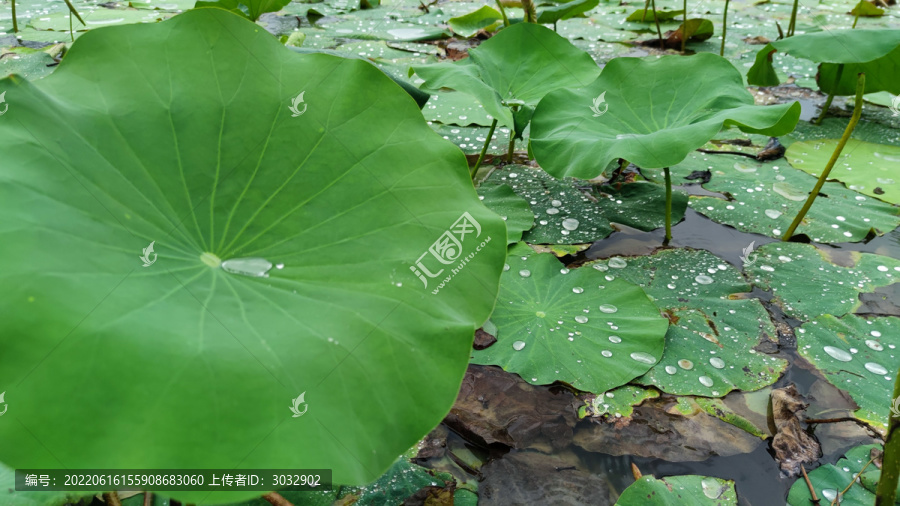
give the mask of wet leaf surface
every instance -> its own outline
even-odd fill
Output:
[[[770,357],[753,349],[762,342],[775,340],[776,333],[767,312],[758,300],[731,297],[735,294],[749,291],[750,287],[738,271],[714,255],[702,250],[677,249],[661,251],[651,256],[622,258],[616,257],[586,266],[604,268],[604,272],[640,284],[659,308],[668,315],[670,323],[666,338],[666,347],[660,362],[636,382],[654,386],[668,393],[720,397],[734,389],[756,390],[774,382],[788,365],[783,359]]]
[[[630,486],[623,492],[616,504],[618,506],[733,506],[738,504],[733,481],[710,477],[691,475],[684,476],[674,476],[658,479],[651,476],[645,476]]]
[[[865,318],[849,314],[840,319],[827,314],[801,326],[797,333],[797,343],[800,354],[818,368],[833,385],[848,392],[859,407],[853,414],[881,431],[886,430],[891,407],[895,376],[900,368],[900,351],[896,350],[900,342],[900,317],[875,317]]]
[[[570,270],[563,267],[553,255],[536,253],[521,242],[510,250],[506,263],[511,267],[503,273],[499,298],[491,320],[499,329],[498,342],[491,347],[473,353],[472,363],[500,365],[505,370],[516,373],[531,384],[546,384],[559,380],[583,391],[603,392],[624,384],[646,372],[661,356],[668,323],[639,287],[593,268],[585,267]]]

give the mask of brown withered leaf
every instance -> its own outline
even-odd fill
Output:
[[[479,506],[490,506],[554,504],[565,505],[588,504],[598,506],[613,505],[609,487],[605,480],[598,475],[579,469],[578,461],[571,459],[563,460],[557,457],[534,452],[517,452],[508,454],[502,458],[491,462],[484,467],[485,480],[479,484]]]
[[[502,444],[516,449],[533,448],[548,451],[568,445],[572,439],[573,429],[577,419],[574,394],[561,388],[533,386],[515,375],[493,366],[470,365],[465,375],[457,400],[444,422],[449,427],[468,440],[481,445]]]
[[[802,398],[793,384],[789,386],[773,390],[771,396],[772,421],[777,433],[772,440],[772,447],[782,472],[790,476],[796,476],[800,474],[800,465],[804,463],[814,463],[821,455],[821,449],[818,442],[803,430],[799,418],[808,405]]]
[[[575,444],[589,451],[605,453],[616,456],[627,455],[658,458],[670,461],[702,461],[714,456],[729,456],[753,451],[763,440],[700,410],[698,406],[690,413],[684,414],[675,408],[676,400],[671,396],[664,396],[657,399],[649,399],[636,408],[629,419],[612,419],[610,423],[583,423],[578,426],[574,438]]]

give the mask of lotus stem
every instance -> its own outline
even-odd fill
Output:
[[[108,506],[122,506],[120,499],[117,494],[114,490],[113,492],[103,493],[102,495],[105,501]]]
[[[854,21],[851,27],[851,29],[855,29],[856,26],[860,16],[861,9],[858,9],[857,7],[857,12],[855,16]]]
[[[837,69],[834,83],[831,92],[828,96],[820,114],[816,121],[816,125],[821,125],[824,118],[826,116],[831,105],[836,91],[841,79],[844,68],[844,64],[839,64]]]
[[[893,400],[890,419],[885,440],[883,458],[880,478],[877,484],[875,506],[881,506],[894,505],[896,497],[896,491],[900,474],[900,421],[897,416],[893,414],[893,409],[897,402]],[[895,380],[895,385],[892,399],[900,398],[900,373]]]
[[[720,56],[724,56],[725,43],[726,39],[727,29],[727,17],[728,7],[731,0],[725,0],[725,4],[723,16],[722,36],[722,40],[720,50]]]
[[[505,10],[500,0],[495,0],[501,14],[503,21],[504,27],[509,27],[510,25],[508,18],[505,12]]]
[[[794,0],[792,11],[787,33],[787,37],[793,36],[795,30],[796,20],[799,4],[799,0]]]
[[[16,14],[16,7],[15,0],[11,0],[12,15],[13,29],[14,33],[18,33],[18,28]]]
[[[651,0],[651,4],[653,12],[656,28],[658,33],[660,50],[664,50],[664,45],[659,22],[655,5],[655,0]]]
[[[499,120],[495,118],[492,122],[484,145],[482,149],[474,167],[470,172],[473,181],[484,158],[489,145],[491,141],[496,127]]]
[[[830,172],[837,160],[850,137],[861,116],[865,86],[865,73],[860,73],[858,77],[854,110],[851,118],[831,157],[802,208],[788,229],[782,237],[782,241],[788,241],[791,237],[809,210],[822,187],[827,179]],[[898,435],[897,444],[900,445],[900,435]],[[894,421],[892,417],[891,426],[893,427]],[[893,485],[896,486],[896,477]],[[893,500],[889,503],[884,504],[893,504]]]
[[[672,202],[672,196],[671,177],[669,168],[667,166],[664,170],[666,192],[665,223],[665,238],[664,245],[667,245],[672,238],[671,228]]]
[[[524,22],[531,23],[536,23],[537,19],[535,6],[532,0],[521,0],[522,5],[524,10]]]
[[[681,52],[684,53],[686,44],[687,34],[687,17],[688,13],[687,8],[687,0],[683,0],[683,19],[681,39]]]
[[[511,127],[509,137],[509,141],[507,157],[507,163],[512,163],[512,159],[514,151],[515,135],[515,129]]]
[[[647,10],[649,9],[650,5],[650,0],[645,0],[645,4],[641,19],[641,22],[644,22],[646,17]]]

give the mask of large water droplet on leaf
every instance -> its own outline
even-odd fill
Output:
[[[520,351],[524,348],[526,343],[523,341],[515,341],[512,346],[516,351]]]
[[[823,349],[828,355],[837,360],[844,362],[848,362],[852,360],[852,355],[846,351],[832,346],[825,346]]]
[[[238,274],[253,277],[267,277],[269,270],[273,267],[272,263],[262,258],[238,258],[226,260],[220,264],[224,271],[234,274]]]
[[[656,362],[656,358],[649,354],[644,352],[634,352],[630,354],[631,358],[636,361],[647,364],[653,364]]]

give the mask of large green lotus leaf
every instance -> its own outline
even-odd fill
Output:
[[[440,421],[454,401],[466,364],[474,330],[489,317],[506,251],[503,221],[478,201],[461,152],[429,129],[412,99],[371,64],[329,55],[296,55],[251,22],[221,9],[204,7],[160,23],[103,28],[83,35],[53,74],[33,84],[15,77],[0,81],[9,109],[0,119],[0,258],[4,267],[0,274],[0,380],[10,410],[0,420],[0,461],[15,467],[116,468],[331,468],[337,483],[363,484],[379,476],[403,452]],[[231,502],[254,495],[182,492],[185,502]]]
[[[751,288],[738,271],[710,253],[702,250],[677,249],[660,251],[654,255],[624,259],[619,257],[590,264],[594,268],[640,285],[659,308],[667,314],[671,322],[666,337],[665,352],[659,362],[646,374],[635,381],[640,384],[653,385],[665,392],[679,395],[722,396],[733,390],[756,390],[775,382],[788,365],[785,360],[768,356],[753,349],[759,344],[774,339],[776,331],[759,299],[739,298],[732,294],[749,292]]]
[[[831,64],[852,64],[846,66],[844,71],[846,80],[842,78],[839,94],[844,95],[855,93],[856,74],[864,69],[867,73],[866,93],[884,90],[900,94],[900,80],[889,81],[890,76],[896,74],[897,59],[900,55],[891,55],[900,45],[900,30],[859,30],[828,30],[797,35],[767,44],[757,54],[754,64],[747,73],[748,83],[752,85],[769,86],[776,86],[781,83],[772,64],[772,53],[778,51],[818,63]],[[826,92],[831,90],[837,65],[822,65],[820,69],[819,84]],[[858,64],[871,63],[858,68]]]
[[[900,367],[900,351],[895,351],[900,342],[900,318],[891,317],[864,318],[854,315],[847,315],[840,319],[827,313],[802,326],[797,333],[797,344],[799,353],[822,372],[829,381],[837,387],[848,392],[859,407],[854,413],[856,417],[884,430],[888,427],[895,375]]]
[[[568,176],[590,178],[597,176],[611,160],[623,158],[643,168],[665,168],[681,162],[690,152],[706,143],[725,126],[736,126],[745,132],[780,135],[790,132],[799,119],[800,105],[796,103],[764,107],[754,105],[753,98],[743,85],[742,77],[728,60],[708,52],[690,56],[664,56],[657,59],[618,58],[609,62],[596,81],[583,88],[558,90],[550,93],[539,103],[533,118],[531,146],[536,159],[545,170],[556,177]]]
[[[587,268],[567,269],[551,254],[536,254],[528,245],[521,243],[511,249],[507,260],[509,267],[502,276],[500,295],[491,320],[499,329],[498,342],[483,350],[474,352],[472,362],[487,365],[498,365],[533,384],[546,384],[561,381],[583,391],[603,392],[624,384],[647,371],[663,353],[664,336],[668,323],[640,288],[624,280],[607,280],[598,270]]]
[[[277,12],[290,2],[290,0],[212,0],[210,1],[198,0],[194,8],[205,7],[216,7],[221,8],[255,21],[264,13],[273,12]]]
[[[882,57],[872,61],[864,63],[845,64],[840,80],[835,88],[835,82],[839,65],[831,63],[824,63],[819,66],[817,81],[821,90],[826,93],[833,93],[837,95],[855,95],[859,73],[866,73],[865,93],[873,93],[883,91],[894,93],[900,93],[900,43],[893,51]]]
[[[454,32],[465,37],[470,37],[476,34],[480,30],[492,31],[496,29],[502,20],[502,16],[500,12],[488,5],[482,5],[479,9],[461,16],[450,18],[447,23]]]
[[[471,95],[482,104],[485,110],[502,124],[508,127],[514,127],[513,115],[503,101],[518,100],[530,106],[536,105],[546,93],[559,88],[586,85],[597,77],[599,69],[591,57],[548,28],[533,23],[519,23],[504,29],[477,47],[469,50],[469,58],[457,62],[412,67],[416,74],[425,81],[422,88],[436,91],[442,88],[449,88]]]
[[[733,481],[712,477],[707,477],[696,475],[682,475],[657,479],[652,476],[645,476],[639,479],[624,490],[615,504],[619,506],[736,506],[738,503]]]
[[[821,504],[829,504],[834,501],[838,494],[848,489],[841,497],[839,504],[843,506],[870,506],[875,504],[875,491],[877,482],[880,478],[881,472],[874,464],[869,464],[859,477],[859,481],[849,486],[870,460],[870,453],[872,449],[882,450],[882,445],[862,445],[849,450],[844,456],[834,464],[825,464],[808,473],[808,477]],[[789,506],[807,506],[812,503],[809,487],[803,477],[799,477],[790,488],[787,500]]]
[[[816,178],[791,167],[783,160],[765,163],[737,156],[694,153],[673,169],[673,176],[680,181],[693,171],[711,170],[712,178],[703,188],[729,196],[729,200],[713,196],[692,196],[690,203],[691,207],[717,222],[729,225],[743,231],[760,234],[780,239],[804,204],[810,191],[816,183]],[[797,231],[810,237],[817,242],[838,242],[861,241],[871,234],[884,234],[900,225],[900,209],[884,202],[867,197],[836,182],[826,182]]]
[[[660,185],[645,182],[624,184],[620,187],[605,185],[599,187],[600,193],[587,182],[571,179],[558,180],[541,170],[526,166],[510,165],[500,169],[494,170],[481,187],[506,183],[530,204],[536,220],[533,228],[524,235],[524,241],[534,244],[579,244],[592,242],[608,236],[613,230],[611,222],[619,223],[647,231],[653,230],[664,226],[664,188]],[[673,222],[681,221],[687,205],[687,195],[676,190],[673,194]]]
[[[626,21],[630,22],[651,23],[657,18],[661,21],[672,21],[679,17],[683,16],[685,10],[674,10],[670,11],[660,10],[655,11],[651,9],[638,9],[627,16]]]
[[[852,312],[860,307],[859,294],[871,292],[877,288],[896,283],[900,278],[900,260],[880,255],[848,251],[844,262],[851,262],[853,266],[847,267],[830,262],[822,251],[811,245],[796,243],[779,243],[766,244],[747,258],[752,262],[744,268],[753,283],[763,289],[772,291],[775,303],[779,304],[788,315],[803,321],[809,321],[823,314],[839,316]]]
[[[900,204],[900,175],[897,170],[900,159],[900,147],[871,143],[853,139],[849,139],[840,157],[829,175],[829,179],[836,179],[844,183],[852,190],[895,204]],[[785,155],[792,166],[818,177],[828,162],[838,142],[838,138],[825,140],[796,142],[787,149]]]
[[[520,241],[524,232],[530,230],[534,224],[534,218],[530,205],[519,196],[507,185],[487,185],[478,188],[477,192],[487,207],[499,215],[506,223],[508,244],[514,244]]]

